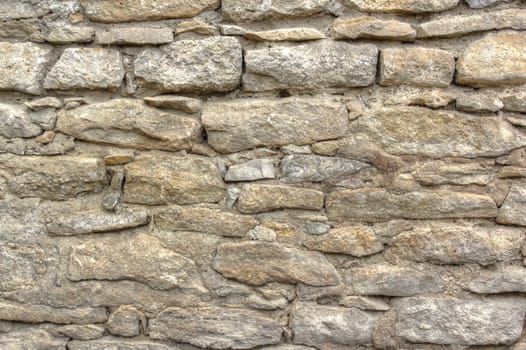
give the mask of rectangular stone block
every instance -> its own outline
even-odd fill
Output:
[[[297,1],[279,0],[275,0],[270,2],[263,0],[222,0],[222,14],[227,19],[236,22],[240,22],[260,20],[271,18],[286,18],[303,17],[315,14],[323,11],[328,4],[330,0],[301,0]]]
[[[247,184],[242,187],[238,202],[238,210],[243,213],[255,213],[283,209],[296,209],[319,210],[323,207],[324,201],[324,196],[323,192],[311,189],[296,187],[276,185],[252,184]]]
[[[360,10],[365,12],[394,13],[408,13],[412,14],[444,11],[456,7],[460,0],[401,0],[397,1],[389,0],[345,0],[344,3],[352,7],[356,7]]]
[[[167,27],[158,28],[148,27],[120,27],[116,28],[110,28],[106,30],[98,30],[96,33],[96,41],[98,44],[109,45],[153,45],[166,44],[172,42],[174,37],[172,29]]]

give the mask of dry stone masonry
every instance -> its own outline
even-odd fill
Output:
[[[526,1],[513,0],[0,0],[0,350],[156,350],[241,349],[274,350],[526,350]]]

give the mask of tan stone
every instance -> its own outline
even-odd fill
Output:
[[[300,0],[296,1],[282,0],[274,0],[270,1],[260,0],[224,0],[222,3],[222,14],[227,19],[235,22],[252,21],[270,18],[286,18],[303,17],[315,14],[324,11],[330,0]]]
[[[497,217],[497,222],[502,224],[515,225],[526,226],[526,185],[523,183],[517,183],[512,185],[506,198],[504,202],[500,208]]]
[[[243,213],[255,213],[283,209],[296,209],[319,210],[323,207],[324,201],[324,196],[323,192],[311,189],[296,187],[277,185],[251,184],[247,184],[242,187],[238,202],[238,210]]]
[[[383,250],[383,244],[380,243],[376,237],[375,233],[369,227],[359,225],[361,226],[351,226],[334,229],[325,234],[308,238],[303,241],[303,245],[312,250],[316,250],[328,253],[346,254],[361,257],[377,253]]]
[[[420,13],[444,11],[456,7],[460,0],[395,0],[397,1],[389,0],[345,0],[345,4],[356,7],[362,11],[366,12],[411,13]]]
[[[173,95],[158,95],[160,96],[146,97],[145,96],[144,101],[149,105],[160,108],[169,109],[179,110],[188,113],[195,113],[200,111],[202,106],[202,101],[199,99]]]
[[[410,24],[394,20],[384,20],[366,16],[354,17],[342,19],[336,19],[331,28],[331,34],[336,39],[358,39],[362,38],[369,39],[394,40],[405,41],[414,41],[416,36],[416,31],[412,28]]]
[[[181,22],[177,24],[175,31],[176,35],[187,32],[193,32],[200,35],[211,35],[218,34],[218,31],[216,27],[207,23],[207,22],[197,19],[192,19],[190,20]]]
[[[325,38],[325,35],[319,31],[313,28],[286,28],[282,29],[278,29],[265,31],[252,31],[246,32],[243,36],[248,39],[258,41],[303,41],[316,40]]]
[[[497,176],[499,178],[525,178],[526,176],[526,168],[524,167],[508,166],[504,166],[499,172]]]
[[[486,185],[494,179],[495,173],[492,162],[482,163],[484,162],[470,163],[451,163],[443,161],[431,161],[417,165],[415,169],[411,172],[413,178],[420,183],[427,185],[441,185],[445,184],[462,185],[476,184],[477,185]]]
[[[146,44],[156,45],[169,43],[173,41],[173,32],[171,28],[165,27],[119,27],[117,28],[112,28],[97,31],[96,36],[96,41],[98,44],[109,45],[148,45]]]
[[[35,287],[40,283],[47,269],[45,264],[46,254],[39,246],[34,245],[22,245],[1,241],[0,252],[0,292],[11,291],[18,291],[24,289],[29,289]],[[4,230],[9,230],[8,220],[2,220],[3,224]],[[21,227],[20,220],[17,222]]]

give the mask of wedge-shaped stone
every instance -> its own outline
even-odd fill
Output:
[[[143,350],[173,350],[174,347],[166,344],[148,340],[130,340],[121,338],[109,337],[104,338],[90,341],[81,341],[75,340],[68,342],[68,350]]]
[[[332,178],[336,178],[345,177],[356,173],[365,168],[369,168],[368,164],[358,161],[334,157],[328,157],[313,155],[291,155],[285,157],[281,163],[282,180],[289,182],[301,182],[308,181],[317,182]]]
[[[508,292],[517,292],[526,293],[526,268],[522,266],[505,266],[502,270],[494,271],[483,271],[475,278],[464,284],[464,288],[475,293],[486,294],[492,294]]]
[[[167,27],[158,28],[152,27],[120,27],[116,28],[110,28],[107,30],[101,30],[96,32],[96,41],[98,44],[109,45],[111,44],[116,45],[146,45],[148,44],[153,45],[166,44],[172,42],[174,37],[172,29]]]
[[[524,43],[526,40],[526,34],[519,32],[506,32],[493,35],[489,35],[483,39],[474,42],[468,46],[462,54],[457,62],[457,69],[456,82],[461,85],[465,85],[477,87],[508,85],[514,85],[521,84],[526,82],[526,47]]]
[[[155,318],[150,321],[149,330],[150,336],[154,339],[171,339],[179,342],[188,343],[202,348],[221,349],[249,349],[257,346],[280,343],[282,328],[280,324],[274,320],[254,311],[233,308],[213,307],[200,307],[198,308],[168,308]]]
[[[96,22],[114,23],[119,22],[130,22],[192,17],[207,9],[215,9],[219,4],[219,0],[158,0],[153,2],[140,0],[127,0],[116,2],[112,0],[80,0],[89,19]]]
[[[383,250],[383,244],[379,242],[374,232],[366,226],[356,225],[334,229],[323,235],[310,237],[303,241],[303,245],[312,250],[316,250],[328,253],[333,253],[346,254],[361,257],[377,253]]]
[[[138,149],[157,149],[171,151],[191,148],[193,142],[200,142],[202,129],[198,121],[194,118],[146,106],[141,100],[121,99],[115,99],[110,101],[86,105],[70,110],[64,110],[59,113],[56,127],[59,131],[85,141],[108,144]]]
[[[383,20],[368,16],[364,16],[360,17],[354,17],[342,19],[336,19],[331,28],[332,36],[337,39],[358,39],[362,38],[369,39],[394,40],[401,41],[414,41],[416,36],[416,31],[412,28],[410,24],[394,20]]]
[[[33,137],[39,135],[42,131],[40,126],[32,121],[26,109],[21,106],[0,103],[0,136],[3,136],[7,138],[24,138]]]
[[[393,239],[387,253],[402,258],[422,262],[430,262],[440,264],[453,264],[474,263],[486,265],[501,261],[508,261],[520,258],[520,247],[524,239],[522,230],[517,228],[510,228],[502,226],[488,227],[469,226],[445,223],[425,223],[416,226],[412,229],[397,235]]]
[[[322,12],[329,3],[329,0],[301,0],[297,1],[277,0],[268,1],[262,0],[224,0],[222,3],[222,13],[224,17],[231,21],[238,22],[260,20],[270,18],[284,18],[303,17]]]
[[[380,84],[386,86],[404,84],[427,87],[446,87],[451,83],[455,69],[455,60],[452,54],[444,50],[414,47],[415,48],[387,48],[382,50],[380,57]]]
[[[351,134],[362,133],[383,147],[388,153],[400,155],[408,154],[425,156],[434,158],[451,157],[463,157],[467,158],[486,157],[493,157],[509,153],[513,149],[526,145],[526,138],[508,123],[499,118],[493,117],[477,117],[459,113],[446,111],[439,111],[418,107],[394,107],[376,110],[370,115],[359,119],[351,123]],[[471,130],[467,134],[466,130]]]
[[[68,341],[68,338],[58,338],[46,331],[41,329],[31,329],[23,328],[14,332],[0,333],[0,348],[10,350],[64,350]]]
[[[246,241],[244,242],[226,243],[218,246],[216,256],[213,262],[213,268],[228,278],[232,278],[244,283],[252,285],[261,285],[275,281],[287,283],[295,283],[300,282],[310,285],[317,286],[338,285],[339,277],[337,271],[320,252],[312,252],[291,247],[286,247],[276,243],[257,241]]]
[[[281,209],[294,209],[321,210],[324,202],[324,195],[321,191],[297,187],[275,185],[253,184],[248,184],[243,186],[238,201],[238,210],[243,213],[254,213],[263,212]]]
[[[212,37],[207,39],[195,40],[181,40],[157,49],[146,49],[137,55],[134,63],[136,76],[146,83],[167,92],[188,91],[209,92],[234,90],[239,84],[242,71],[242,55],[241,46],[237,39],[229,37]],[[152,61],[157,63],[152,66]]]
[[[490,30],[510,28],[511,29],[521,30],[526,29],[526,10],[516,9],[510,9],[466,16],[449,16],[439,19],[423,23],[418,26],[418,38],[439,37],[452,37],[461,36],[473,32],[486,31]]]
[[[512,344],[520,338],[522,332],[524,316],[526,309],[526,299],[518,297],[514,298],[487,298],[483,300],[464,300],[452,298],[429,298],[415,297],[402,300],[396,325],[396,333],[409,342],[422,343],[472,345],[483,345]]]
[[[391,193],[383,189],[377,189],[363,188],[365,189],[335,191],[328,195],[326,205],[328,216],[331,220],[342,221],[353,219],[358,219],[368,221],[385,221],[396,218],[417,219],[464,218],[491,218],[496,216],[497,210],[495,202],[489,196],[468,193],[445,191],[417,191],[398,194]]]
[[[298,89],[315,89],[335,87],[360,87],[374,84],[378,54],[378,49],[373,45],[368,44],[362,45],[354,45],[344,42],[335,42],[328,40],[312,44],[307,44],[288,47],[279,47],[256,50],[248,50],[245,55],[246,73],[243,78],[243,87],[248,91],[260,91],[291,88]]]
[[[102,159],[85,157],[67,156],[46,157],[42,156],[22,156],[0,155],[0,170],[6,174],[7,189],[20,197],[38,197],[56,200],[62,200],[88,193],[99,192],[107,183],[106,168]]]
[[[203,110],[202,121],[207,132],[209,144],[218,151],[224,153],[234,152],[264,146],[281,146],[291,144],[307,144],[322,140],[337,138],[345,135],[348,127],[348,118],[347,113],[343,105],[328,99],[296,98],[287,98],[282,100],[262,99],[242,99],[224,102],[212,102],[205,104]]]
[[[294,334],[293,343],[315,346],[318,348],[331,348],[331,345],[350,345],[367,344],[372,343],[372,336],[381,314],[377,312],[369,312],[354,308],[349,308],[334,306],[329,306],[306,303],[298,303],[292,311],[291,318],[291,327]]]
[[[443,161],[430,161],[418,165],[411,173],[413,178],[420,183],[426,185],[441,185],[445,184],[460,185],[468,185],[472,184],[481,185],[486,185],[494,179],[495,175],[495,171],[492,163],[485,164],[481,162],[469,163],[451,163]]]
[[[316,29],[312,28],[282,28],[284,29],[279,29],[264,31],[247,32],[243,36],[247,39],[258,41],[303,41],[316,40],[325,38],[325,35]]]
[[[2,42],[0,45],[0,90],[14,90],[37,95],[42,93],[42,84],[47,67],[52,59],[52,52],[53,50],[51,46],[31,43],[16,43]],[[8,6],[6,2],[6,7],[12,7],[12,2]]]
[[[72,324],[70,323],[80,324],[101,323],[107,320],[106,308],[102,307],[97,308],[83,307],[79,307],[74,309],[64,308],[56,308],[44,305],[32,304],[22,304],[12,301],[0,300],[0,320],[29,323],[39,323],[48,322],[60,324]]]
[[[225,195],[225,188],[217,167],[207,160],[194,157],[178,157],[163,155],[157,156],[145,156],[125,165],[126,179],[124,190],[124,198],[125,202],[152,205],[157,205],[170,203],[183,204],[188,204],[204,202],[209,203],[219,202]]]
[[[500,208],[497,217],[497,222],[502,224],[515,225],[526,226],[526,185],[519,183],[512,186],[503,204]]]
[[[192,260],[186,258],[163,246],[159,239],[146,235],[139,235],[124,240],[120,237],[105,237],[95,238],[73,246],[69,255],[67,272],[68,278],[74,281],[89,280],[132,280],[144,283],[155,289],[166,290],[174,288],[204,290],[197,268]]]
[[[48,219],[46,227],[48,233],[54,235],[67,236],[71,235],[88,234],[101,232],[114,231],[145,225],[148,223],[148,211],[143,209],[126,209],[118,210],[117,214],[103,211],[90,211],[78,212],[56,215]]]
[[[0,291],[15,291],[23,289],[27,289],[36,286],[40,281],[46,271],[46,266],[45,262],[46,256],[45,252],[38,246],[22,245],[1,241],[0,250]],[[2,230],[8,230],[9,227],[5,221],[5,225]]]
[[[211,209],[203,207],[172,207],[159,213],[155,217],[155,225],[163,230],[172,231],[192,231],[230,237],[244,237],[246,233],[258,225],[258,220],[250,216],[237,214],[226,212],[216,209]]]
[[[445,283],[437,272],[429,271],[422,271],[409,267],[403,267],[383,264],[357,268],[351,268],[344,273],[345,283],[349,285],[354,294],[361,295],[409,296],[425,293],[435,293],[442,292],[445,288]]]
[[[369,0],[345,0],[345,4],[356,7],[360,10],[366,12],[408,13],[423,13],[444,11],[456,7],[460,0],[402,0],[398,1],[386,0],[377,0],[373,1]]]

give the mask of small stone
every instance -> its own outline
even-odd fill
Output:
[[[110,337],[105,337],[105,338],[89,341],[84,341],[74,340],[67,343],[68,350],[108,350],[112,349],[125,350],[172,350],[173,346],[149,340],[132,340]]]
[[[294,209],[317,210],[321,210],[324,203],[324,196],[323,192],[315,190],[295,187],[276,185],[252,184],[247,184],[242,187],[238,202],[238,210],[243,213],[254,213],[270,211],[281,209]]]
[[[25,106],[34,111],[39,111],[44,110],[50,108],[58,109],[62,107],[63,105],[60,99],[59,99],[55,97],[48,97],[50,96],[42,98],[38,98],[28,102],[24,102]]]
[[[389,98],[384,101],[385,106],[394,105],[422,106],[434,109],[445,107],[456,100],[456,95],[447,90],[434,88],[430,89],[426,88],[418,88],[413,86],[401,85],[396,88]]]
[[[482,294],[493,294],[511,292],[518,292],[522,293],[526,292],[526,268],[519,266],[505,266],[502,270],[494,271],[483,271],[475,278],[464,284],[464,288],[472,292]]]
[[[512,185],[506,198],[504,202],[500,208],[496,219],[498,223],[512,225],[526,226],[526,187],[522,184],[516,184]]]
[[[82,340],[92,340],[97,339],[102,337],[105,331],[104,326],[93,324],[91,325],[68,325],[62,326],[57,329],[57,332],[66,336],[73,339]]]
[[[404,13],[410,13],[408,14],[417,13],[438,12],[451,9],[457,6],[460,0],[407,0],[403,1],[381,0],[370,1],[368,0],[345,0],[345,3],[350,6],[357,7],[360,11],[367,12]]]
[[[247,31],[247,30],[241,27],[234,25],[221,25],[219,26],[221,34],[227,36],[243,36]]]
[[[464,94],[456,97],[456,108],[461,111],[479,113],[495,113],[503,108],[503,103],[496,94]]]
[[[173,95],[158,95],[160,96],[149,97],[145,97],[144,100],[147,104],[160,108],[177,110],[188,113],[196,113],[200,111],[202,106],[202,101],[199,99]]]
[[[8,0],[1,0],[0,3],[1,6],[0,17],[1,20],[17,19],[26,18],[37,17],[42,16],[48,13],[48,9],[45,3],[34,3],[30,1],[26,0],[22,0],[12,3]]]
[[[250,295],[247,299],[247,306],[249,306],[256,309],[267,310],[285,309],[287,307],[288,303],[287,299],[281,298],[273,300],[268,300],[258,295]]]
[[[284,1],[273,1],[269,3],[264,0],[257,0],[248,2],[244,0],[224,0],[222,3],[222,15],[228,20],[235,22],[240,22],[261,20],[271,18],[285,18],[304,17],[316,14],[324,11],[330,0],[301,0],[292,2]]]
[[[416,31],[412,28],[410,24],[394,20],[383,20],[368,16],[362,16],[335,20],[331,28],[331,34],[336,39],[367,39],[394,40],[408,42],[414,41],[416,36]]]
[[[56,134],[51,131],[45,131],[44,133],[34,139],[12,138],[5,138],[0,135],[0,153],[9,153],[17,155],[26,155],[24,156],[36,155],[40,156],[47,155],[62,155],[69,151],[73,150],[75,146],[73,138],[60,134]]]
[[[314,222],[308,221],[310,222],[306,222],[305,226],[306,226],[307,233],[313,235],[321,235],[326,233],[330,230],[331,226],[320,222]]]
[[[46,41],[55,44],[61,44],[84,43],[89,43],[93,41],[95,36],[95,32],[94,28],[85,26],[71,26],[67,24],[59,23],[52,25],[48,32],[44,36]]]
[[[267,41],[271,42],[280,41],[304,41],[317,40],[325,38],[325,35],[319,31],[313,28],[282,28],[284,29],[279,29],[263,31],[249,31],[243,34],[246,39],[258,41]]]
[[[357,308],[365,311],[369,310],[374,311],[387,311],[391,309],[391,306],[387,303],[381,298],[375,297],[351,296],[345,296],[339,300],[339,305],[344,306],[350,308]]]
[[[509,2],[511,0],[466,0],[467,4],[472,8],[481,8],[493,5],[499,3],[505,2]]]
[[[102,206],[104,210],[112,212],[115,210],[120,202],[121,198],[121,193],[117,191],[111,191],[111,192],[104,194],[102,201]]]
[[[173,33],[171,28],[165,27],[115,27],[97,31],[96,36],[96,43],[104,45],[157,45],[169,43],[173,41]]]
[[[255,240],[262,241],[272,242],[276,240],[276,232],[270,229],[263,226],[256,226],[256,227],[248,232],[246,237],[251,240]]]
[[[38,18],[31,18],[29,19],[7,20],[0,21],[0,38],[9,38],[26,41],[29,40],[34,40],[43,41],[42,34],[40,30],[40,22]]]
[[[499,172],[497,176],[497,177],[502,179],[509,178],[525,178],[526,176],[526,168],[522,167],[508,166],[504,166]]]
[[[42,133],[42,128],[31,119],[25,107],[17,106],[19,105],[4,104],[0,103],[0,135],[9,138],[27,138],[36,136]]]
[[[496,163],[502,165],[509,165],[521,167],[526,167],[526,148],[519,148],[517,149],[512,151],[507,155],[500,157],[496,159]]]
[[[492,181],[495,176],[493,162],[484,163],[480,162],[470,163],[451,163],[443,161],[429,161],[417,165],[411,173],[412,177],[421,184],[429,186],[449,184],[454,185],[468,185],[472,184],[479,185],[486,185]]]
[[[346,227],[334,229],[328,233],[320,236],[307,238],[307,239],[303,241],[303,245],[312,250],[316,250],[327,253],[347,254],[359,257],[370,255],[380,252],[384,249],[383,244],[379,242],[373,231],[365,226],[352,226],[350,227]]]
[[[214,35],[218,33],[218,31],[216,27],[198,19],[194,19],[190,20],[181,22],[176,25],[176,29],[175,31],[176,35],[187,32],[193,32],[199,35]]]
[[[30,112],[30,119],[35,123],[39,125],[42,129],[47,130],[53,130],[56,124],[57,114],[54,108],[48,108],[35,112]]]
[[[285,157],[281,162],[282,181],[291,182],[303,182],[308,181],[317,182],[326,180],[332,178],[340,178],[349,176],[356,173],[365,168],[369,168],[369,165],[358,161],[334,157],[326,157],[314,155],[291,155]]]
[[[41,281],[46,271],[46,254],[40,247],[31,245],[22,245],[0,241],[3,244],[0,247],[0,260],[2,263],[0,266],[0,292],[11,291],[17,291],[25,289],[29,289],[37,286]],[[9,229],[8,224],[3,229]]]
[[[120,54],[118,51],[112,49],[94,48],[66,48],[58,61],[48,73],[44,82],[45,89],[57,89],[61,90],[78,89],[114,89],[119,87],[123,80],[125,72]],[[75,67],[74,71],[70,67]]]
[[[40,135],[36,138],[33,140],[35,141],[45,145],[50,143],[54,141],[57,136],[57,134],[53,131],[46,131]]]
[[[504,109],[508,111],[521,112],[526,113],[526,89],[522,88],[512,88],[507,90],[500,96],[504,105]]]
[[[122,152],[124,153],[119,153],[111,154],[107,156],[104,157],[104,161],[106,165],[121,165],[126,164],[133,160],[134,156],[135,155],[131,152]]]
[[[229,209],[233,208],[239,197],[241,191],[239,187],[233,186],[229,186],[228,185],[227,190],[226,207]]]
[[[253,181],[263,179],[271,179],[276,177],[274,163],[272,159],[256,159],[240,164],[236,164],[229,167],[225,175],[225,181]]]
[[[309,145],[298,146],[296,145],[285,145],[280,148],[281,151],[286,154],[312,154],[311,146]]]
[[[128,337],[139,336],[141,328],[141,324],[145,324],[146,319],[143,313],[139,310],[133,306],[125,305],[121,306],[111,313],[108,319],[107,324],[108,331],[112,334],[121,336]]]

